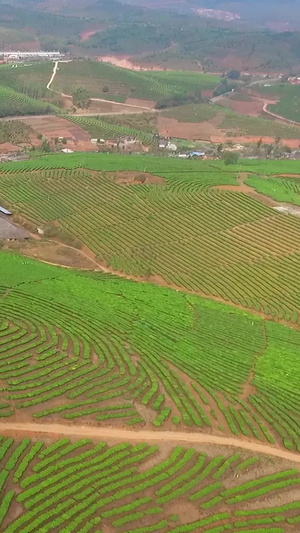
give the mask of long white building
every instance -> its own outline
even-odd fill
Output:
[[[58,59],[64,56],[65,55],[58,51],[0,51],[0,58],[1,56],[7,59],[31,59],[35,58],[48,59]]]

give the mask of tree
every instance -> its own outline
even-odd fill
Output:
[[[225,152],[222,154],[222,158],[223,160],[225,165],[230,165],[237,164],[237,163],[239,160],[239,154],[236,152]]]
[[[90,96],[88,90],[84,88],[78,87],[77,89],[73,90],[72,96],[74,105],[83,109],[89,107],[90,101]]]
[[[234,69],[230,71],[229,71],[227,75],[228,78],[234,80],[239,80],[241,75],[240,71],[235,69]]]
[[[42,151],[47,153],[51,152],[51,147],[50,149],[49,141],[46,139],[44,139],[42,145]]]
[[[41,140],[43,136],[42,135],[40,132],[37,136],[37,139],[40,140]]]
[[[263,142],[262,138],[260,138],[257,142],[257,147],[260,148],[261,147]]]
[[[67,143],[67,139],[64,137],[62,140],[62,144],[66,145]]]
[[[108,92],[109,90],[109,88],[106,84],[104,87],[103,85],[102,91],[104,94]]]

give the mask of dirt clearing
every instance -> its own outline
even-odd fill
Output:
[[[98,268],[94,261],[81,251],[56,242],[38,240],[36,239],[32,239],[28,241],[13,241],[5,243],[2,249],[4,250],[8,250],[51,264],[71,268],[78,268],[82,270],[94,270]],[[0,220],[0,239],[1,237],[1,218]],[[31,235],[27,232],[29,237]]]
[[[235,98],[223,98],[218,101],[218,105],[225,106],[223,107],[229,108],[240,114],[256,117],[260,117],[263,113],[265,104],[269,105],[277,103],[276,101],[263,99],[258,95],[246,92],[241,94],[241,99]],[[243,100],[243,95],[245,95],[245,100]]]
[[[149,173],[134,171],[125,171],[121,172],[113,172],[108,174],[113,180],[116,183],[123,186],[144,184],[146,185],[151,184],[162,185],[166,184],[166,180],[162,177],[153,175]]]
[[[81,42],[85,42],[89,40],[92,36],[104,29],[104,26],[103,26],[98,27],[98,28],[82,32],[81,32],[80,36],[81,40]]]
[[[129,56],[125,56],[121,55],[123,56],[102,56],[98,57],[98,61],[109,63],[116,66],[136,71],[140,71],[142,70],[146,71],[148,70],[157,71],[161,71],[168,70],[158,66],[144,67],[142,65],[133,63],[134,58],[133,58]]]
[[[24,118],[20,117],[20,119],[30,126],[37,134],[41,134],[50,141],[60,137],[65,138],[68,142],[67,147],[75,151],[95,151],[95,145],[89,141],[91,141],[91,135],[77,125],[63,118],[52,116],[45,116],[43,117],[28,117]],[[35,136],[31,139],[32,145],[40,145],[40,140],[39,142]],[[62,146],[63,149],[67,146]]]
[[[159,115],[157,120],[157,124],[158,130],[160,135],[164,137],[172,137],[185,139],[190,140],[201,140],[210,141],[213,135],[217,135],[221,133],[217,127],[218,123],[218,116],[214,117],[211,121],[206,121],[199,123],[188,123],[180,122],[175,119],[169,118]]]
[[[26,230],[25,229],[20,227],[12,222],[6,218],[5,218],[0,215],[0,238],[1,240],[12,239],[26,239],[30,237],[30,233]]]
[[[133,98],[127,98],[126,102],[125,103],[131,106],[144,107],[150,109],[154,109],[155,107],[157,102],[155,101],[141,99]]]
[[[45,117],[28,117],[24,118],[20,117],[20,119],[33,128],[36,132],[41,134],[49,139],[57,137],[64,137],[69,140],[78,141],[90,141],[90,135],[81,128],[65,119],[53,116],[49,116]]]

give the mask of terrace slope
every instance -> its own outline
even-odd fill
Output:
[[[54,267],[2,252],[0,256],[1,268],[0,307],[0,343],[1,417],[12,421],[40,421],[102,425],[109,424],[151,428],[197,430],[222,436],[233,435],[297,451],[299,447],[299,362],[300,332],[249,313],[195,296],[150,284],[142,284],[101,273],[81,273]]]

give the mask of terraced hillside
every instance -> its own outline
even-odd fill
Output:
[[[159,279],[164,283],[233,303],[291,323],[299,324],[299,218],[280,215],[267,201],[245,193],[243,187],[237,186],[237,167],[231,169],[208,162],[185,162],[167,159],[98,155],[85,157],[77,156],[66,159],[52,157],[19,165],[5,166],[0,177],[2,201],[22,214],[32,223],[47,228],[53,226],[78,238],[92,251],[100,262],[113,270],[145,279]],[[243,169],[258,175],[282,173],[280,168],[297,170],[297,162],[279,164],[258,162],[256,166],[245,163]],[[142,177],[145,171],[157,177],[152,184]],[[129,183],[146,183],[142,185],[123,187]],[[72,167],[56,169],[50,167],[63,165]],[[136,171],[131,180],[129,171]],[[122,167],[127,174],[118,171]]]
[[[52,88],[61,93],[69,94],[77,87],[83,87],[89,90],[90,96],[94,97],[124,101],[129,97],[153,100],[158,100],[164,97],[183,95],[190,93],[198,93],[202,90],[214,89],[219,82],[219,77],[213,75],[194,72],[169,71],[161,72],[150,71],[138,72],[114,66],[107,63],[92,61],[73,61],[70,63],[61,63]]]
[[[267,460],[239,453],[231,454],[225,449],[221,455],[212,450],[207,454],[191,448],[175,447],[162,455],[159,446],[151,446],[145,443],[134,445],[125,442],[117,445],[108,445],[105,441],[94,445],[90,439],[83,439],[73,442],[66,438],[48,444],[40,440],[4,438],[0,437],[0,464],[2,469],[0,492],[3,496],[0,506],[0,527],[5,533],[24,532],[28,533],[61,531],[67,533],[103,532],[107,530],[117,533],[180,533],[191,532],[222,533],[229,530],[238,533],[285,533],[296,531],[300,520],[300,501],[294,499],[294,493],[300,482],[299,470],[290,464],[269,465]],[[278,493],[286,503],[277,504]]]
[[[46,61],[42,63],[26,64],[21,64],[16,68],[9,64],[0,66],[0,75],[1,85],[12,89],[18,92],[23,93],[32,98],[43,98],[49,95],[46,87],[48,82],[50,79],[53,68],[53,63]]]
[[[155,139],[153,133],[137,129],[130,126],[125,126],[106,120],[106,116],[104,119],[93,117],[70,116],[68,119],[82,128],[86,131],[88,131],[92,138],[101,139],[99,138],[110,139],[119,139],[123,137],[132,137],[141,141],[146,146],[154,143]]]
[[[12,89],[4,86],[0,86],[0,117],[5,117],[23,115],[34,115],[54,113],[59,110],[47,102],[43,102],[27,96]]]
[[[243,435],[253,440],[274,444],[293,450],[299,450],[299,360],[300,332],[228,306],[151,284],[142,284],[101,273],[78,273],[43,264],[2,252],[0,256],[1,268],[0,317],[0,378],[2,387],[0,413],[4,420],[29,420],[72,423],[113,424],[154,428],[193,428],[221,435]]]
[[[274,138],[279,137],[285,139],[300,139],[300,128],[296,125],[292,125],[262,117],[256,117],[238,113],[228,108],[224,109],[221,105],[201,104],[186,104],[163,111],[162,116],[168,118],[172,118],[177,120],[181,123],[200,123],[210,121],[210,125],[215,125],[215,136],[218,132],[224,135],[224,142],[229,141],[234,141],[235,137],[245,136],[264,137]],[[270,110],[274,110],[275,113],[281,111],[274,108],[277,106],[270,106]],[[224,106],[230,101],[226,98]],[[283,112],[282,116],[286,116]]]
[[[93,271],[78,271],[49,265],[2,250],[0,254],[0,431],[0,531],[4,533],[86,533],[151,533],[226,533],[296,533],[300,520],[299,484],[300,418],[300,343],[298,290],[299,284],[299,218],[280,214],[272,198],[263,195],[264,184],[296,182],[297,177],[277,177],[285,173],[296,173],[297,162],[244,161],[240,167],[225,167],[219,162],[182,161],[168,158],[81,154],[67,157],[50,156],[21,163],[8,163],[0,167],[1,204],[12,208],[16,216],[48,231],[54,240],[64,232],[80,240],[83,249],[100,267]],[[271,457],[258,455],[263,450]]]

